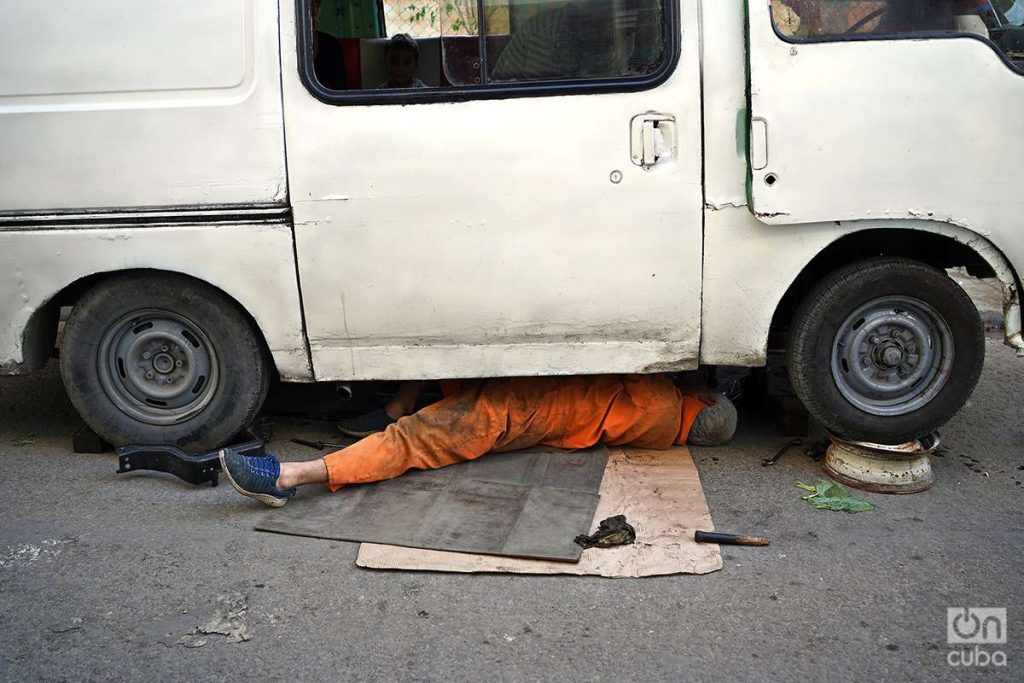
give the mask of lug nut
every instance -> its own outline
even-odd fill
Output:
[[[876,345],[878,345],[881,341],[881,339],[877,336],[871,336],[869,340],[871,344]]]
[[[169,347],[167,345],[164,345],[160,347],[163,352],[167,352],[169,349]]]
[[[154,373],[150,371],[147,371],[145,375],[147,379],[153,379],[154,375]]]
[[[180,367],[179,368],[183,366],[183,362],[181,360],[177,360],[175,363],[176,367]]]

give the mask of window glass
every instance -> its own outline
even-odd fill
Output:
[[[444,35],[477,35],[479,29],[477,19],[478,7],[477,0],[383,0],[383,11],[388,36],[404,33],[414,37],[438,37]],[[492,12],[496,21],[508,22],[508,4],[488,7],[489,17]]]
[[[314,65],[317,78],[327,89],[347,91],[381,89],[459,87],[493,84],[640,77],[657,73],[666,59],[664,0],[382,0],[380,5],[371,5],[372,0],[309,0],[316,30],[313,41]]]
[[[580,0],[567,2],[517,2],[511,6],[511,22],[507,32],[488,24],[487,52],[489,73],[493,82],[530,81],[552,79],[576,79],[647,75],[657,70],[661,64],[663,49],[662,31],[663,21],[661,0]],[[500,0],[484,0],[489,4]]]
[[[1002,15],[998,18],[1002,23],[1006,23],[1018,27],[1024,26],[1024,0],[996,0],[992,3]]]
[[[1018,66],[1024,66],[1024,0],[771,0],[772,17],[778,31],[788,37],[803,39],[841,39],[845,37],[891,37],[941,33],[971,33],[990,40]]]

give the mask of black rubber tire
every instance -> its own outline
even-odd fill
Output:
[[[984,329],[976,307],[964,291],[942,271],[926,264],[904,258],[873,258],[851,264],[828,275],[805,298],[793,319],[788,350],[788,371],[793,388],[810,413],[832,432],[848,439],[884,444],[899,444],[914,440],[942,426],[960,410],[975,388],[983,366],[985,353]],[[909,296],[929,304],[944,320],[952,335],[954,356],[949,379],[932,400],[912,412],[895,416],[878,416],[859,409],[840,392],[832,373],[832,349],[840,326],[858,307],[885,296]]]
[[[264,402],[269,384],[269,362],[258,338],[258,332],[235,303],[219,290],[186,276],[167,273],[130,273],[111,277],[96,286],[77,301],[67,321],[61,346],[60,365],[64,386],[71,401],[89,427],[112,445],[143,444],[175,445],[196,454],[220,447],[253,422]],[[99,344],[107,329],[125,316],[144,309],[160,309],[185,317],[206,335],[218,358],[219,379],[210,399],[201,411],[176,424],[166,425],[148,424],[122,411],[104,389],[100,376]]]

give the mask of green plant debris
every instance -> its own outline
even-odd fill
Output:
[[[17,447],[27,446],[36,443],[36,439],[35,435],[26,435],[24,436],[18,436],[11,439],[11,444]]]
[[[796,487],[811,493],[801,498],[817,508],[821,509],[854,513],[875,510],[875,505],[869,502],[850,497],[849,492],[840,484],[823,479],[814,486],[797,482]]]

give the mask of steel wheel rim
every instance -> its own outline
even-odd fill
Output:
[[[932,401],[948,383],[952,368],[955,350],[952,334],[947,323],[929,304],[911,297],[892,296],[875,299],[857,308],[840,326],[834,339],[831,360],[831,370],[838,390],[852,405],[869,414],[888,417],[904,415],[918,410]]]
[[[203,410],[213,398],[219,382],[219,365],[214,348],[206,335],[190,320],[173,312],[155,309],[146,309],[125,315],[109,327],[101,339],[97,354],[98,372],[106,396],[123,412],[138,421],[153,425],[173,425],[186,420]]]

